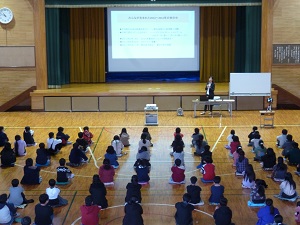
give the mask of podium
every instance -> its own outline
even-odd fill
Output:
[[[158,106],[157,108],[156,104],[147,104],[145,108],[144,106],[145,116],[145,125],[150,126],[148,125],[157,126],[158,124]]]
[[[274,125],[274,121],[275,111],[269,111],[263,110],[265,111],[259,111],[260,113],[260,127],[272,127],[273,129]]]

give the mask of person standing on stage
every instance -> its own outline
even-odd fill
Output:
[[[213,78],[211,75],[209,78],[209,81],[207,82],[205,90],[206,90],[206,95],[207,101],[210,99],[214,99],[214,96],[215,84],[213,80]],[[206,112],[208,108],[209,106],[210,108],[209,116],[210,114],[211,116],[212,112],[213,105],[205,105],[204,107],[204,111],[200,114],[203,115],[206,113]]]

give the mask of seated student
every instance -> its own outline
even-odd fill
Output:
[[[56,139],[61,139],[62,141],[62,146],[66,146],[67,145],[72,144],[72,142],[68,141],[70,137],[69,135],[64,133],[63,130],[64,132],[64,128],[62,127],[58,127],[58,131],[56,135]]]
[[[56,181],[59,183],[67,183],[65,184],[69,183],[70,179],[72,179],[74,176],[74,174],[72,174],[71,170],[68,169],[68,167],[65,167],[66,163],[66,160],[63,158],[62,157],[59,161],[60,166],[56,168],[57,173],[57,177]]]
[[[253,142],[252,144],[251,140],[254,139],[254,136],[257,130],[258,130],[257,126],[253,126],[252,130],[249,134],[248,136],[249,140],[248,146],[251,147],[249,146],[253,146]]]
[[[204,150],[204,148],[207,144],[206,140],[205,142],[204,140],[204,136],[201,134],[199,137],[198,141],[196,142],[194,155],[198,156],[202,155],[201,154]]]
[[[34,133],[34,131],[29,128],[31,127],[27,126],[26,126],[23,132],[23,138],[26,143],[27,148],[28,147],[33,146],[37,145],[36,144],[33,137]]]
[[[175,153],[174,151],[173,154],[174,162],[176,159],[180,159],[181,161],[181,166],[184,166],[185,165],[184,160],[184,152],[182,147],[180,146],[179,146],[175,149]]]
[[[244,177],[243,175],[242,187],[245,188],[253,188],[255,186],[255,182],[256,176],[252,165],[250,164],[248,164],[245,170]]]
[[[138,152],[136,156],[136,160],[140,159],[144,159],[150,161],[150,153],[147,148],[148,147],[144,146],[139,150],[138,151]]]
[[[11,144],[8,142],[6,142],[4,147],[0,154],[1,156],[1,167],[12,167],[14,166],[16,161],[16,157],[14,152],[11,147]]]
[[[77,142],[79,146],[79,150],[80,148],[83,152],[87,152],[88,151],[87,146],[88,148],[88,143],[83,137],[83,132],[79,132],[78,134],[78,138],[76,140],[76,144]]]
[[[175,151],[182,152],[184,147],[185,146],[181,136],[180,135],[176,135],[174,140],[171,145],[173,149],[173,150],[170,154],[172,157],[173,155],[173,154]]]
[[[127,132],[126,128],[122,128],[121,132],[119,136],[120,136],[120,140],[124,146],[125,147],[131,146],[130,145],[129,141],[130,137],[129,134]]]
[[[89,146],[93,143],[92,142],[93,134],[89,131],[89,127],[87,126],[86,125],[83,129],[83,137],[87,142]]]
[[[122,223],[124,225],[144,225],[143,219],[142,217],[143,211],[142,207],[138,202],[138,200],[136,196],[132,196],[125,206],[124,209],[125,216],[124,217]]]
[[[273,171],[271,176],[270,177],[275,181],[283,181],[285,177],[287,170],[287,165],[285,164],[284,163],[283,157],[278,157],[277,162],[277,164],[273,167]]]
[[[287,153],[285,157],[289,160],[289,165],[296,165],[300,164],[300,150],[298,146],[298,143],[296,142],[295,141],[292,145],[292,149]]]
[[[278,148],[282,148],[284,143],[285,143],[287,139],[287,135],[288,131],[285,129],[283,129],[282,132],[282,134],[278,136],[277,136],[276,140],[277,142],[277,146]]]
[[[0,147],[4,147],[5,143],[9,141],[9,140],[5,132],[4,131],[4,127],[2,126],[0,126]]]
[[[232,157],[233,153],[237,150],[238,146],[241,146],[241,144],[239,140],[239,137],[237,136],[233,136],[233,140],[230,145],[230,151],[229,156]]]
[[[17,135],[15,136],[14,149],[16,156],[25,156],[26,154],[26,142],[23,140],[21,140],[21,136],[19,135]]]
[[[231,166],[236,167],[236,161],[238,160],[240,151],[243,150],[242,147],[243,146],[238,146],[236,151],[232,153],[234,154],[232,154],[233,160],[233,165]]]
[[[40,168],[35,166],[33,166],[33,159],[31,158],[27,158],[25,162],[26,165],[24,167],[24,175],[21,181],[21,184],[33,185],[40,184],[42,180],[39,173],[40,172]]]
[[[208,182],[213,182],[215,175],[215,167],[213,163],[213,160],[209,157],[204,160],[204,164],[201,168],[201,173],[203,174],[203,178],[201,178],[201,181],[205,183]]]
[[[194,132],[191,137],[192,139],[192,143],[191,147],[195,147],[196,143],[199,139],[200,133],[200,129],[198,128],[196,128],[195,127]]]
[[[147,147],[147,150],[150,151],[150,148],[149,148],[151,145],[150,141],[146,139],[147,135],[144,133],[143,134],[142,132],[141,137],[138,144],[138,150],[139,150],[143,147]]]
[[[39,145],[39,149],[36,150],[37,157],[36,158],[36,166],[49,166],[50,164],[50,154],[45,147],[45,144],[44,143],[40,143]]]
[[[226,147],[225,148],[230,150],[232,148],[230,146],[233,141],[233,137],[235,136],[235,130],[231,130],[229,135],[227,137],[228,144],[224,146]]]
[[[16,213],[16,209],[13,204],[9,203],[7,203],[7,194],[3,194],[1,195],[0,196],[0,224],[3,225],[11,225],[14,221],[15,217],[17,217],[20,215]]]
[[[175,130],[174,134],[173,135],[175,140],[175,137],[178,135],[180,135],[182,139],[184,136],[181,132],[181,128],[179,127],[178,126]]]
[[[185,181],[185,176],[184,171],[185,173],[185,167],[183,166],[181,166],[181,161],[180,159],[176,159],[175,161],[175,165],[171,168],[172,173],[169,183],[184,183]]]
[[[149,134],[149,130],[148,127],[144,127],[142,133],[143,134],[147,135],[146,136],[146,140],[149,140],[150,144],[150,147],[153,147],[153,144],[151,142],[152,138],[150,132]]]
[[[296,186],[296,185],[295,181],[294,181],[291,173],[287,172],[285,176],[285,177],[284,181],[280,184],[280,188],[281,190],[279,196],[279,197],[288,199],[292,199],[296,197],[297,197]]]
[[[211,187],[211,194],[209,198],[209,203],[212,204],[219,204],[220,202],[220,200],[223,196],[224,192],[224,187],[225,186],[221,185],[220,186],[221,178],[220,176],[215,176],[214,180],[214,184]]]
[[[31,221],[32,222],[30,217],[28,216],[26,216],[22,218],[21,221],[21,225],[31,225]]]
[[[252,190],[250,196],[250,201],[255,204],[258,204],[265,203],[266,200],[265,189],[264,185],[261,184],[261,180],[260,179],[256,179],[255,181],[255,185]]]
[[[116,134],[111,142],[111,144],[116,152],[116,154],[119,158],[120,157],[124,154],[122,151],[124,147],[124,146],[120,140],[120,137],[117,135]]]
[[[266,150],[267,150],[264,145],[264,143],[261,139],[258,144],[259,144],[259,146],[254,148],[253,151],[255,154],[254,161],[261,161],[261,157],[265,155],[266,154]]]
[[[90,184],[89,192],[90,192],[93,203],[94,204],[99,206],[103,209],[108,207],[108,203],[106,198],[106,194],[107,194],[106,188],[102,181],[100,179],[98,174],[96,174],[93,176],[93,180],[91,186]]]
[[[150,166],[147,165],[146,160],[140,159],[139,160],[138,158],[137,163],[135,167],[135,170],[137,174],[138,178],[138,182],[141,183],[148,183],[150,179],[149,175],[150,171]]]
[[[183,196],[183,201],[181,202],[177,202],[175,205],[176,210],[175,217],[176,224],[179,225],[183,224],[188,225],[192,225],[193,223],[192,213],[195,208],[191,203],[190,205],[191,199],[191,198],[190,194],[186,193]]]
[[[48,134],[49,138],[47,140],[47,148],[50,153],[55,155],[56,154],[61,150],[62,146],[62,140],[60,139],[54,139],[54,134],[55,133],[51,132]]]
[[[80,206],[81,216],[81,222],[82,224],[93,225],[98,225],[99,223],[99,217],[100,219],[99,213],[101,209],[101,206],[95,205],[94,204],[92,198],[90,195],[85,198],[85,205]]]
[[[133,175],[131,179],[131,182],[126,185],[127,192],[126,193],[125,202],[127,202],[128,203],[132,197],[133,196],[135,196],[138,203],[141,203],[142,199],[141,195],[141,191],[142,185],[141,186],[138,182],[138,177],[137,175]]]
[[[287,225],[283,223],[283,218],[280,214],[276,214],[274,217],[274,223],[269,223],[266,225]]]
[[[265,155],[261,157],[261,159],[263,166],[262,166],[264,170],[273,170],[273,168],[276,164],[276,155],[273,149],[274,148],[268,148]]]
[[[33,203],[34,201],[33,199],[29,199],[29,200],[26,199],[24,194],[24,190],[22,186],[19,186],[19,181],[18,179],[14,179],[11,181],[12,187],[9,188],[9,195],[8,202],[13,204],[15,208],[16,208],[21,205],[26,204]]]
[[[117,160],[118,158],[114,149],[113,146],[108,146],[106,151],[106,155],[105,153],[104,158],[109,159],[110,163],[115,169],[119,167],[119,164]]]
[[[53,211],[52,207],[48,205],[49,199],[48,195],[46,194],[41,194],[39,197],[39,201],[40,203],[35,206],[35,225],[52,225],[53,215]]]
[[[138,161],[137,159],[133,167],[135,170],[136,168],[140,163],[140,161],[143,161],[144,165],[146,165],[146,166],[150,168],[148,169],[151,169],[151,165],[149,161],[144,159],[138,159]]]
[[[286,142],[283,144],[282,148],[283,148],[282,152],[282,156],[286,156],[288,153],[293,147],[293,142],[294,144],[293,137],[291,134],[288,134],[286,138]]]
[[[200,194],[202,190],[197,184],[196,186],[197,180],[198,179],[194,176],[193,176],[190,178],[191,184],[186,187],[188,195],[189,193],[191,197],[191,199],[190,203],[193,204],[199,205],[203,205],[204,203],[201,199]]]
[[[201,160],[200,164],[195,168],[199,169],[204,165],[207,158],[212,158],[212,152],[210,152],[210,147],[211,146],[207,145],[204,147],[204,151],[200,154],[201,158]]]
[[[227,206],[228,201],[226,198],[222,197],[220,200],[220,206],[217,206],[214,213],[213,217],[215,221],[215,225],[232,225],[231,218],[232,220],[232,213],[231,209]]]
[[[57,207],[64,206],[68,204],[68,200],[67,200],[63,198],[58,194],[60,194],[60,190],[57,186],[56,188],[56,181],[54,179],[50,179],[49,182],[49,186],[46,190],[46,194],[49,196],[49,200],[48,205],[53,207]]]
[[[74,143],[71,151],[69,156],[69,160],[70,162],[66,164],[69,166],[75,167],[79,167],[82,163],[86,163],[88,162],[88,158],[87,157],[79,148],[79,147],[78,143]]]
[[[274,221],[274,216],[278,214],[280,214],[279,213],[278,209],[273,206],[273,200],[269,198],[267,199],[266,200],[266,206],[260,209],[257,213],[258,220],[256,224],[257,225],[265,225]]]
[[[113,184],[114,180],[115,171],[113,167],[110,164],[110,163],[109,159],[104,159],[103,161],[103,165],[99,168],[99,172],[98,173],[101,181],[106,185]]]
[[[259,147],[259,141],[262,140],[261,137],[260,133],[257,131],[255,131],[253,138],[251,141],[251,145],[253,148],[253,150],[258,147]]]
[[[235,174],[240,176],[244,174],[246,168],[249,163],[248,159],[245,157],[245,153],[242,149],[239,153],[239,157],[236,162],[236,172]]]

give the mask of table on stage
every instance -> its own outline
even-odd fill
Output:
[[[275,111],[274,111],[262,110],[264,111],[259,111],[260,113],[260,127],[274,127],[274,119]]]
[[[222,105],[226,105],[227,107],[227,109],[230,114],[231,117],[232,115],[232,104],[236,101],[233,99],[218,99],[214,100],[214,99],[207,101],[199,101],[197,98],[196,100],[192,100],[192,101],[194,105],[194,117],[196,117],[197,104],[198,105],[215,105],[220,106],[220,111],[221,111],[221,107]],[[219,113],[221,114],[221,112]]]

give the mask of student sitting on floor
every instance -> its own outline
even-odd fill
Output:
[[[238,146],[241,146],[241,144],[239,140],[239,137],[235,135],[234,137],[233,135],[233,140],[230,145],[230,151],[229,156],[232,157],[233,157],[233,153],[237,150]]]
[[[83,137],[87,142],[89,146],[93,143],[92,142],[93,134],[89,131],[89,127],[87,126],[86,125],[83,129]]]
[[[230,150],[232,148],[230,146],[233,141],[233,137],[235,136],[235,130],[231,130],[229,135],[227,137],[228,144],[226,145],[225,146],[226,149]]]
[[[275,181],[280,182],[284,180],[287,170],[287,165],[285,164],[284,163],[283,157],[278,157],[277,162],[277,164],[273,167],[273,171],[271,176],[270,177]]]
[[[242,186],[242,188],[253,188],[255,184],[255,182],[256,176],[252,165],[251,164],[247,164],[249,165],[247,166],[243,177]]]
[[[122,151],[124,147],[124,146],[120,140],[120,137],[117,135],[116,134],[111,142],[111,144],[116,152],[116,154],[119,158],[120,157],[124,154]]]
[[[191,197],[191,202],[189,203],[199,205],[203,205],[204,203],[201,199],[201,192],[202,190],[200,186],[196,185],[197,181],[197,178],[194,176],[193,176],[190,178],[191,184],[186,187],[188,195],[189,193]]]
[[[4,147],[5,143],[9,141],[9,140],[5,132],[4,131],[4,127],[2,126],[0,126],[0,147]]]
[[[0,224],[5,225],[11,225],[14,221],[15,217],[19,216],[19,214],[17,214],[16,209],[13,204],[7,202],[7,194],[4,194],[0,195]]]
[[[243,151],[242,146],[238,146],[236,151],[232,153],[234,154],[232,154],[233,160],[233,165],[231,166],[236,167],[236,163],[239,157],[239,154],[242,149]]]
[[[40,203],[35,206],[35,222],[34,220],[35,225],[52,225],[53,217],[53,209],[52,207],[48,205],[49,200],[49,196],[48,195],[44,193],[39,196],[39,201]]]
[[[85,205],[80,206],[81,216],[81,222],[82,224],[93,225],[98,225],[99,223],[99,217],[100,219],[99,213],[101,209],[101,206],[95,205],[94,204],[92,200],[92,198],[90,195],[85,198]]]
[[[68,204],[68,200],[67,200],[63,198],[58,194],[60,194],[60,190],[57,186],[56,188],[56,181],[54,179],[50,179],[49,182],[49,186],[46,190],[46,194],[49,196],[49,200],[48,205],[52,206],[53,207],[57,207],[64,206]]]
[[[174,140],[171,145],[173,149],[173,150],[170,154],[172,157],[175,151],[180,152],[182,152],[184,147],[185,146],[181,136],[180,135],[176,135]]]
[[[267,150],[265,146],[264,147],[264,143],[261,139],[258,144],[259,144],[259,146],[254,148],[253,150],[255,154],[254,161],[261,161],[261,157],[265,155],[266,154],[266,150]]]
[[[100,180],[99,175],[95,174],[93,177],[93,180],[91,185],[90,186],[89,191],[91,195],[93,203],[96,205],[101,206],[102,210],[103,209],[108,207],[108,203],[106,198],[106,194],[107,194],[106,188],[102,181]]]
[[[195,128],[194,131],[194,132],[191,137],[192,139],[192,143],[191,147],[194,147],[195,149],[196,143],[198,141],[201,134],[200,133],[200,129],[199,128]]]
[[[141,184],[142,183],[148,183],[150,179],[149,175],[150,171],[150,169],[151,167],[147,165],[146,160],[140,159],[137,160],[137,166],[136,164],[135,170],[137,174],[138,178],[138,182]]]
[[[125,148],[126,147],[130,146],[129,140],[130,138],[129,134],[127,132],[126,128],[122,128],[121,132],[119,136],[120,136],[120,140],[123,144]]]
[[[131,182],[126,185],[127,192],[126,193],[125,202],[129,202],[132,196],[135,196],[137,198],[137,202],[140,203],[141,203],[142,198],[141,195],[141,191],[142,185],[139,184],[138,177],[137,175],[133,175],[131,179]]]
[[[246,168],[249,163],[248,159],[245,157],[245,153],[242,149],[239,153],[239,157],[236,162],[236,173],[234,173],[238,176],[243,176]]]
[[[293,165],[294,166],[300,164],[300,150],[298,146],[298,143],[296,142],[295,141],[292,145],[292,149],[287,153],[285,157],[289,160],[289,165]]]
[[[251,141],[251,146],[253,146],[253,151],[254,149],[255,148],[259,147],[259,142],[261,139],[262,141],[261,136],[258,131],[255,131],[253,138]]]
[[[0,154],[1,156],[1,167],[14,167],[16,160],[16,156],[14,151],[12,150],[11,145],[9,142],[6,142],[5,145]]]
[[[40,142],[39,147],[36,151],[37,156],[36,159],[36,166],[49,166],[50,164],[50,155],[49,151],[45,148],[45,144]]]
[[[143,212],[142,206],[138,203],[138,198],[135,196],[131,196],[131,197],[127,203],[125,204],[124,211],[125,215],[122,222],[123,225],[142,225],[144,224],[142,216]]]
[[[56,139],[54,138],[54,134],[55,133],[51,132],[48,134],[49,138],[47,140],[47,148],[50,153],[50,154],[54,154],[54,155],[58,153],[61,150],[62,146],[62,140],[60,139]]]
[[[79,147],[78,143],[74,143],[71,151],[69,157],[70,162],[66,164],[69,166],[75,167],[79,167],[82,163],[86,163],[88,162],[88,158],[87,157]]]
[[[31,127],[27,126],[26,126],[23,132],[23,138],[26,143],[27,148],[28,147],[33,146],[37,145],[36,144],[33,137],[34,133],[34,131],[29,128]]]
[[[201,181],[205,183],[212,182],[214,182],[215,172],[215,167],[213,163],[213,160],[209,157],[204,160],[204,164],[201,168],[201,173],[203,174],[203,178],[201,178]]]
[[[215,225],[233,225],[235,224],[231,222],[232,216],[232,210],[227,206],[228,200],[225,198],[221,198],[220,201],[220,205],[216,207],[215,211],[213,215],[213,217],[215,221]]]
[[[33,185],[40,184],[42,180],[39,173],[40,172],[40,168],[35,166],[33,166],[33,159],[31,158],[27,158],[25,162],[26,165],[25,165],[23,169],[24,169],[24,175],[21,181],[21,184]]]
[[[29,216],[26,216],[22,218],[21,221],[21,225],[31,225],[32,220],[31,219]]]
[[[260,209],[257,213],[258,220],[256,224],[257,225],[265,225],[274,221],[274,216],[278,214],[280,214],[279,213],[278,209],[273,206],[273,200],[268,198],[267,200],[266,198],[266,206]]]
[[[33,202],[35,201],[32,199],[27,200],[25,197],[24,190],[22,186],[19,186],[19,180],[17,179],[13,179],[11,182],[12,186],[9,189],[9,195],[8,202],[13,204],[15,208],[16,208],[24,204],[34,203]]]
[[[144,159],[150,161],[150,153],[147,148],[148,147],[144,146],[139,150],[138,151],[138,152],[136,156],[136,160],[140,159]]]
[[[272,148],[268,148],[265,155],[261,157],[262,164],[263,164],[262,166],[264,170],[273,170],[273,168],[276,164],[276,155],[273,149]]]
[[[201,158],[201,161],[200,164],[195,168],[199,169],[204,165],[207,158],[212,158],[212,152],[210,151],[210,147],[211,146],[207,145],[204,147],[204,151],[200,154]]]
[[[78,134],[78,138],[76,140],[76,144],[77,142],[79,146],[79,150],[80,149],[84,152],[86,153],[88,151],[87,146],[88,148],[88,143],[83,137],[83,132],[79,132]]]
[[[171,168],[172,173],[171,177],[169,181],[169,183],[185,183],[185,167],[183,166],[181,166],[181,161],[180,159],[176,159],[175,161],[175,165]]]
[[[178,126],[175,130],[174,135],[173,133],[174,137],[175,140],[176,135],[180,135],[182,139],[184,136],[181,132],[181,128],[179,127]]]
[[[251,140],[254,139],[254,136],[257,130],[258,130],[257,126],[253,126],[252,130],[249,134],[248,136],[249,140],[248,146],[251,147],[249,146],[253,146],[253,142],[252,144]]]
[[[62,157],[59,161],[60,166],[56,168],[57,174],[57,180],[56,178],[57,183],[62,184],[68,184],[71,178],[72,179],[74,176],[74,174],[72,174],[71,170],[67,169],[69,168],[65,166],[66,164],[66,160],[63,158]]]
[[[109,159],[104,159],[103,161],[103,165],[99,168],[99,172],[98,173],[101,181],[106,185],[113,184],[114,180],[115,170],[110,164],[110,163]]]
[[[73,143],[69,141],[70,136],[69,135],[64,133],[63,130],[64,132],[64,128],[62,127],[58,127],[58,131],[56,135],[56,139],[61,139],[62,141],[62,146],[65,146],[71,144]]]
[[[182,147],[180,146],[179,146],[175,149],[175,153],[174,151],[173,154],[174,162],[176,159],[180,159],[181,161],[181,166],[185,166],[184,159],[184,152]]]
[[[191,203],[190,205],[191,197],[188,193],[185,193],[183,196],[183,201],[181,202],[177,202],[175,205],[176,210],[175,217],[176,225],[186,224],[187,225],[191,225],[193,224],[193,220],[192,213],[195,208]]]
[[[105,153],[104,158],[109,159],[110,163],[115,169],[119,167],[118,158],[116,154],[116,152],[113,147],[114,146],[108,146],[106,151],[106,155]]]
[[[289,199],[293,199],[293,198],[297,197],[296,186],[296,185],[295,181],[294,181],[291,173],[287,172],[285,176],[285,177],[284,181],[280,184],[280,188],[281,190],[279,196],[281,198]]]
[[[146,140],[149,140],[150,144],[150,147],[153,147],[153,145],[151,141],[152,139],[151,135],[149,131],[148,127],[144,127],[142,133],[143,134],[147,135],[146,136]]]
[[[266,200],[265,189],[264,185],[261,184],[261,180],[260,179],[256,179],[255,181],[255,185],[252,190],[250,196],[250,201],[255,204],[260,204],[265,203]]]
[[[205,142],[204,140],[204,136],[201,134],[199,137],[198,141],[196,142],[194,155],[198,156],[202,155],[201,154],[204,150],[204,148],[207,144],[206,140]]]
[[[211,187],[211,194],[209,198],[209,203],[213,205],[219,204],[220,203],[220,199],[225,196],[223,196],[224,192],[224,187],[225,186],[221,185],[220,186],[221,178],[220,176],[215,176],[214,180],[214,184]]]
[[[277,146],[278,148],[282,148],[284,143],[285,143],[287,139],[287,135],[288,133],[287,129],[283,129],[282,132],[282,134],[278,136],[277,136],[276,140],[277,142]]]
[[[25,156],[27,154],[26,151],[26,142],[23,140],[21,140],[21,136],[19,135],[17,135],[15,136],[14,149],[16,156]]]

